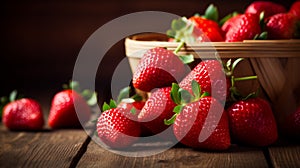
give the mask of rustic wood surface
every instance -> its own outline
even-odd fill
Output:
[[[80,130],[66,130],[48,131],[46,130],[42,132],[11,132],[5,129],[1,123],[0,130],[0,166],[1,168],[8,167],[6,168],[19,167],[69,167],[73,159],[77,154],[87,137],[87,135],[84,131]]]
[[[282,167],[300,167],[300,144],[285,143],[280,145],[276,144],[268,148],[257,148],[232,145],[229,150],[221,152],[199,151],[179,145],[155,155],[144,157],[137,157],[140,155],[136,153],[136,157],[128,157],[120,155],[105,149],[89,138],[83,130],[58,130],[54,131],[46,130],[39,132],[13,132],[9,131],[0,123],[0,168],[13,167],[102,167],[106,168],[115,167],[166,167],[273,167],[277,168]],[[145,154],[150,150],[155,151],[161,148],[160,143],[156,143],[155,148],[141,149],[141,154]],[[148,144],[141,144],[146,146]]]

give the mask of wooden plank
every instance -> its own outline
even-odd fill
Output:
[[[152,156],[144,157],[127,157],[116,154],[111,152],[104,149],[94,142],[93,141],[88,145],[87,152],[83,156],[79,162],[77,166],[80,167],[136,167],[192,167],[268,167],[267,161],[266,161],[262,150],[255,148],[238,147],[234,145],[228,150],[224,152],[219,152],[197,151],[189,148],[181,147],[174,147],[166,151]]]
[[[278,146],[270,147],[269,149],[270,157],[273,167],[277,168],[281,167],[288,168],[293,168],[300,167],[300,146],[299,144],[297,145],[292,145]]]
[[[82,130],[63,130],[38,132],[13,132],[6,130],[1,124],[0,127],[0,168],[7,167],[67,167],[71,164],[72,160],[76,155],[85,141],[87,137],[86,133]]]

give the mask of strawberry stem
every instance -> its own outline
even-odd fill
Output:
[[[257,79],[257,76],[249,76],[245,77],[242,77],[234,78],[234,81],[241,81],[248,80]]]
[[[184,45],[185,43],[186,42],[182,41],[180,43],[174,51],[175,52],[173,52],[176,56],[177,54]]]

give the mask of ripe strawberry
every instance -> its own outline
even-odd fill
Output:
[[[297,17],[298,20],[300,20],[300,1],[295,1],[290,8],[289,13],[290,13]]]
[[[238,15],[233,16],[230,18],[222,25],[221,30],[226,33],[230,28],[231,30],[232,25],[233,27],[237,19],[238,21],[240,14],[236,14]]]
[[[141,59],[136,71],[133,76],[133,86],[138,89],[148,92],[155,88],[159,88],[167,86],[170,86],[172,82],[175,82],[181,79],[185,73],[185,69],[184,65],[180,59],[172,52],[164,48],[160,47],[156,47],[147,51]]]
[[[222,35],[222,32],[217,22],[216,22],[212,20],[206,19],[200,16],[194,16],[189,18],[189,21],[192,21],[195,25],[195,29],[194,27],[193,33],[196,39],[196,42],[205,42],[209,41],[214,42],[224,41],[224,39]]]
[[[250,13],[260,15],[261,12],[264,12],[265,17],[269,17],[276,14],[281,13],[285,13],[286,11],[285,7],[283,5],[269,1],[255,1],[249,5],[245,11],[245,13]]]
[[[229,82],[230,81],[226,80],[222,65],[218,60],[206,60],[201,62],[184,78],[179,84],[180,87],[192,93],[191,83],[193,79],[194,80],[197,81],[201,87],[201,92],[207,92],[212,93],[212,88],[216,89],[218,90],[214,90],[214,94],[215,98],[221,101],[225,100],[229,91],[229,86],[230,88]]]
[[[192,94],[188,91],[181,88],[177,84],[173,84],[171,94],[172,99],[177,105],[173,110],[175,114],[168,120],[165,120],[165,124],[169,125],[174,123],[173,127],[174,135],[176,136],[177,140],[186,145],[194,148],[216,150],[223,150],[227,149],[230,145],[230,141],[229,128],[228,122],[227,113],[224,112],[224,108],[221,103],[212,97],[208,95],[207,91],[201,94],[201,89],[199,84],[194,80],[192,80],[191,85],[192,90]]]
[[[65,90],[60,92],[56,94],[52,100],[52,103],[49,116],[48,123],[50,127],[55,129],[60,128],[77,128],[81,127],[81,123],[83,124],[89,120],[91,114],[91,110],[90,108],[83,97],[76,92],[76,91],[69,89],[70,90]],[[80,122],[79,120],[80,117]]]
[[[281,13],[272,16],[269,18],[267,18],[266,25],[266,30],[268,33],[268,38],[271,39],[292,39],[296,34],[297,27],[296,23],[297,23],[297,17],[289,13]]]
[[[32,99],[26,98],[21,98],[23,99],[16,100],[9,103],[3,108],[3,117],[2,115],[3,122],[6,127],[11,130],[29,130],[27,131],[35,130],[39,130],[43,128],[44,122],[42,111],[40,106],[38,102]]]
[[[112,108],[108,110],[107,110],[102,113],[98,119],[97,124],[97,131],[98,135],[102,142],[103,142],[107,145],[112,148],[123,148],[127,147],[131,145],[137,140],[140,135],[141,131],[140,125],[137,121],[136,123],[137,117],[137,115],[133,115],[130,111],[129,109],[119,108]]]
[[[230,138],[228,122],[227,114],[223,110],[222,105],[215,99],[211,97],[204,97],[197,101],[186,105],[176,118],[173,129],[174,129],[174,133],[177,139],[182,143],[186,145],[194,148],[214,150],[224,150],[230,147]],[[207,128],[210,131],[206,133],[202,133],[202,135],[208,134],[211,132],[207,139],[202,142],[199,141],[200,132],[207,131],[203,128]],[[222,115],[219,121],[215,114],[211,116],[213,118],[207,118],[209,112],[212,113],[218,113],[221,108]],[[217,126],[214,128],[215,124]]]
[[[232,135],[233,138],[239,142],[242,143],[255,146],[266,146],[271,144],[275,142],[278,138],[277,127],[275,119],[273,115],[272,110],[268,102],[260,98],[251,98],[246,100],[241,100],[234,103],[227,109],[229,119],[229,123]]]
[[[261,32],[261,30],[259,16],[255,14],[247,13],[237,16],[237,17],[231,25],[228,31],[226,32],[225,39],[226,42],[236,42],[246,40],[252,40],[255,36],[260,34]]]
[[[170,96],[171,88],[172,87],[164,87],[166,88],[161,88],[152,93],[150,97],[146,102],[144,107],[140,113],[138,117],[138,120],[143,123],[143,125],[149,129],[153,134],[157,134],[163,131],[169,127],[169,126],[164,124],[164,119],[167,119],[173,116],[173,109],[176,105],[172,100]]]
[[[283,128],[282,130],[284,134],[292,138],[298,138],[299,140],[300,136],[300,106],[295,112],[289,115],[286,119],[284,123]]]

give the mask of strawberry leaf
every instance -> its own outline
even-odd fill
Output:
[[[136,108],[134,107],[132,108],[131,108],[130,112],[135,115],[136,113]]]
[[[217,7],[212,4],[210,4],[206,10],[204,16],[201,16],[207,19],[214,20],[212,21],[218,22],[219,16]]]
[[[185,104],[191,102],[192,96],[187,90],[180,88],[179,88],[178,92],[181,100],[180,103],[181,104]]]
[[[266,40],[268,36],[268,32],[265,31],[260,34],[256,34],[253,39],[256,40]]]
[[[182,55],[178,56],[181,61],[185,64],[186,64],[190,63],[194,61],[194,56],[191,54],[187,54],[189,55]]]
[[[93,93],[89,99],[88,98],[87,103],[89,106],[93,106],[97,104],[97,94],[98,93],[94,92]]]
[[[69,88],[76,91],[77,93],[81,93],[81,89],[79,83],[80,82],[74,81],[70,81]]]
[[[200,97],[201,92],[201,88],[198,82],[194,80],[192,80],[191,85],[192,85],[192,89],[195,99],[199,99]]]
[[[171,28],[176,31],[180,30],[186,27],[186,22],[182,19],[176,19],[178,20],[173,20],[171,24]]]
[[[119,103],[123,100],[121,99],[129,98],[130,93],[130,89],[131,90],[129,86],[127,87],[126,87],[122,89],[121,90],[118,96],[117,101]]]
[[[112,99],[111,99],[109,104],[110,108],[116,108],[117,106],[116,102]]]
[[[169,94],[171,94],[171,98],[175,104],[180,104],[181,102],[180,96],[179,95],[179,91],[178,93],[179,89],[179,85],[176,83],[172,83],[171,93]]]
[[[143,99],[143,97],[141,95],[137,94],[133,95],[132,97],[130,97],[136,101],[142,101]]]
[[[105,102],[104,103],[102,107],[102,112],[106,111],[112,108]]]
[[[173,112],[176,112],[174,113],[179,114],[182,110],[184,107],[184,105],[178,105],[174,107]]]
[[[12,102],[15,100],[16,100],[17,96],[17,90],[13,90],[10,94],[9,97],[9,101]]]
[[[229,14],[222,18],[219,22],[219,26],[221,26],[228,20],[233,17],[237,16],[239,13],[235,11],[235,12]]]
[[[164,121],[165,126],[166,125],[170,125],[174,123],[178,114],[174,114],[171,118],[167,120],[165,118]]]

